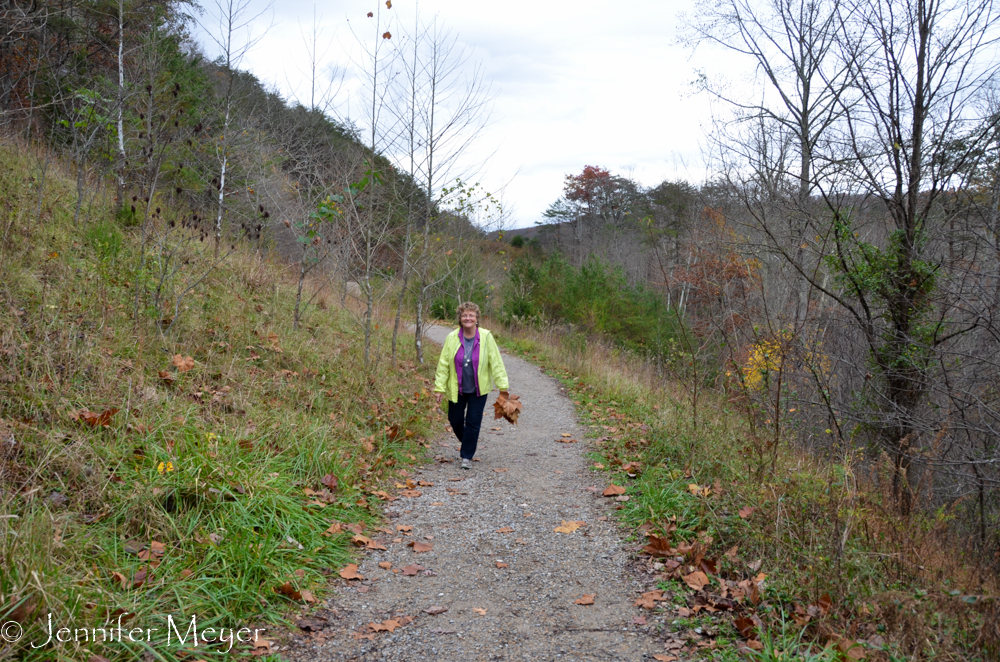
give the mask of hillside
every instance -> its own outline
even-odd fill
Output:
[[[137,269],[140,236],[116,223],[107,196],[95,196],[89,222],[74,224],[75,183],[53,162],[39,207],[36,154],[8,146],[0,154],[0,435],[0,616],[25,628],[22,640],[0,649],[0,655],[28,659],[137,659],[152,649],[163,659],[182,659],[185,651],[160,647],[168,614],[198,614],[199,627],[277,622],[289,608],[318,599],[325,591],[326,575],[349,559],[350,529],[361,531],[378,515],[371,489],[424,456],[423,443],[434,415],[425,366],[387,364],[386,334],[375,331],[372,361],[363,361],[359,317],[349,310],[325,305],[336,296],[321,293],[296,331],[292,326],[296,281],[282,263],[247,243],[211,269],[176,303],[181,315],[164,325],[161,310],[135,306],[135,282],[150,292],[158,282]],[[123,614],[123,622],[162,630],[143,646],[78,641],[33,650],[27,642],[44,642],[47,614],[57,626],[97,628]],[[196,241],[182,245],[183,266],[200,269],[210,264],[211,245]]]

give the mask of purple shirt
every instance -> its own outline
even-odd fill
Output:
[[[459,328],[459,347],[455,357],[455,365],[458,383],[458,393],[462,395],[463,391],[462,385],[463,367],[465,356],[464,342],[462,342],[464,334],[464,330]],[[474,339],[474,344],[472,352],[472,365],[476,383],[475,393],[480,396],[480,386],[478,382],[478,374],[480,354],[480,335],[477,327]]]

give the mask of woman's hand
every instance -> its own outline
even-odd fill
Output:
[[[444,394],[441,392],[435,392],[435,397],[437,406],[441,406],[442,399]]]

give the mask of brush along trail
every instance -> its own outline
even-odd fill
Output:
[[[361,534],[386,550],[367,549],[356,570],[364,579],[334,579],[335,596],[298,622],[299,628],[279,651],[283,658],[297,662],[336,660],[638,660],[666,652],[650,625],[638,625],[644,612],[633,603],[644,588],[629,572],[630,556],[609,513],[619,504],[603,495],[602,477],[589,469],[583,430],[577,424],[573,407],[557,381],[526,361],[503,354],[513,393],[519,394],[525,407],[517,427],[492,417],[496,391],[490,395],[473,470],[461,470],[456,437],[442,429],[433,447],[434,462],[408,475],[409,483],[389,492],[398,499],[384,502],[386,521],[381,530],[366,530]],[[427,335],[440,344],[449,329],[433,327]],[[432,349],[427,360],[436,360],[437,352]]]

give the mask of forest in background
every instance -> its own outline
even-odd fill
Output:
[[[602,332],[653,356],[665,375],[723,392],[742,408],[753,426],[751,444],[765,453],[789,438],[830,458],[848,458],[893,494],[894,509],[905,518],[914,508],[948,518],[952,534],[976,550],[976,561],[996,569],[1000,559],[1000,400],[997,350],[1000,344],[1000,89],[995,55],[1000,21],[991,3],[750,2],[706,3],[685,28],[691,47],[711,42],[749,60],[758,72],[755,101],[736,96],[726,83],[703,75],[698,84],[732,112],[717,119],[710,137],[714,178],[705,184],[671,180],[650,188],[596,165],[567,176],[561,197],[548,208],[546,223],[512,240],[530,253],[513,265],[504,300],[506,316],[517,321],[558,320],[578,330]]]

